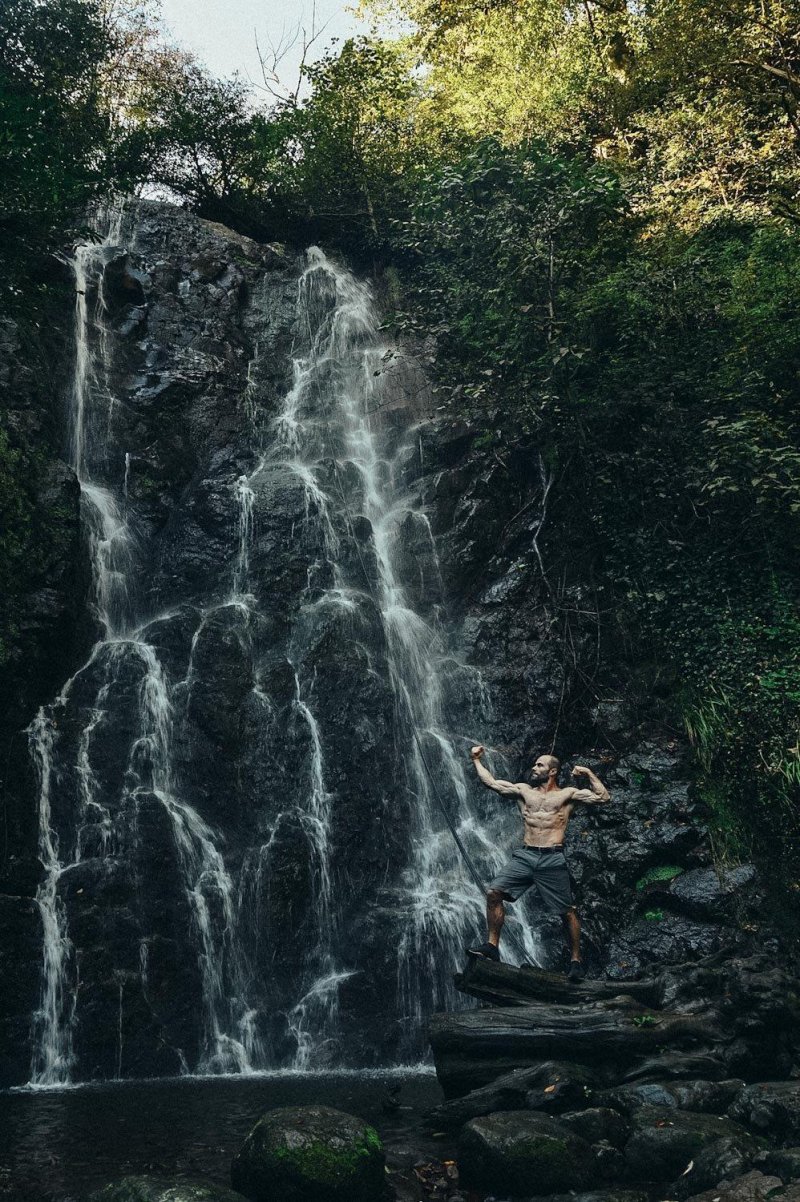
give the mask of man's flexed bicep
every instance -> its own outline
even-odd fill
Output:
[[[581,766],[576,766],[571,773],[573,777],[585,776],[589,778],[590,788],[572,788],[570,801],[579,804],[604,804],[611,800],[610,794],[601,780],[588,768]]]
[[[480,762],[485,750],[481,744],[471,748],[470,755],[478,776],[484,785],[502,796],[518,797],[522,794],[520,786],[511,782],[495,778],[484,765]]]

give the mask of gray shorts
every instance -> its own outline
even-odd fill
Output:
[[[530,886],[535,886],[540,901],[548,912],[562,914],[573,906],[572,889],[563,848],[541,848],[523,847],[513,852],[510,860],[502,867],[497,875],[490,883],[489,888],[503,893],[510,901],[516,901]]]

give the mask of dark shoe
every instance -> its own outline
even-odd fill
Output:
[[[586,975],[584,966],[580,960],[572,960],[567,973],[567,979],[571,982],[580,982],[584,980]]]
[[[500,962],[500,956],[498,948],[487,942],[475,947],[471,947],[467,949],[467,954],[475,957],[482,958],[496,962]]]

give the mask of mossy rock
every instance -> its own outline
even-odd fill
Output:
[[[325,1106],[280,1107],[267,1112],[251,1131],[232,1163],[232,1186],[254,1202],[379,1202],[385,1190],[385,1160],[380,1140],[374,1129],[356,1117]]]
[[[92,1193],[88,1202],[242,1202],[242,1196],[226,1188],[212,1183],[196,1182],[187,1182],[177,1183],[152,1176],[129,1176],[108,1185]]]
[[[472,1120],[463,1127],[459,1140],[458,1162],[461,1179],[467,1187],[487,1190],[497,1194],[509,1193],[524,1196],[582,1189],[594,1182],[596,1175],[595,1157],[590,1145],[553,1118],[527,1111],[510,1111],[487,1115]]]

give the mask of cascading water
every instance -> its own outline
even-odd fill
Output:
[[[244,995],[244,958],[235,941],[234,885],[215,842],[216,835],[189,805],[175,797],[172,767],[173,711],[169,685],[155,648],[141,637],[148,627],[132,628],[136,539],[111,488],[95,480],[96,466],[113,457],[113,398],[108,383],[109,340],[105,324],[103,267],[120,252],[123,210],[100,214],[109,226],[103,241],[76,248],[75,366],[70,393],[70,443],[72,462],[80,487],[92,567],[94,610],[103,633],[86,664],[69,680],[52,706],[41,710],[29,729],[31,752],[39,783],[39,852],[45,874],[37,895],[43,929],[42,999],[33,1019],[32,1085],[51,1086],[69,1083],[76,1058],[73,1045],[79,990],[79,973],[61,893],[72,870],[90,857],[109,872],[129,855],[136,856],[138,810],[142,794],[160,803],[172,830],[178,868],[190,910],[200,978],[203,1019],[198,1071],[247,1072],[260,1050]],[[92,755],[102,756],[102,728],[123,679],[132,671],[137,679],[129,751],[113,813],[102,803]],[[73,695],[84,690],[86,678],[95,695],[78,719],[77,739],[60,748],[60,719],[70,726]],[[77,785],[72,812],[54,821],[53,790],[70,779]],[[117,1072],[122,1072],[124,972],[114,970],[119,989]],[[141,941],[139,979],[146,992],[147,942]],[[131,455],[125,453],[123,494],[126,500]],[[246,574],[246,566],[238,560],[234,575]],[[91,309],[87,297],[94,288],[97,300]],[[181,1062],[186,1063],[183,1049],[175,1048]]]
[[[215,452],[205,485],[211,508],[177,500],[158,537],[139,480],[153,452],[138,422],[163,436],[151,366],[165,357],[156,310],[136,350],[145,368],[115,372],[119,343],[110,319],[109,265],[119,267],[128,215],[115,214],[103,242],[76,249],[75,365],[70,394],[70,455],[81,489],[98,638],[90,657],[28,728],[39,785],[40,904],[43,932],[41,999],[33,1021],[32,1084],[52,1087],[83,1076],[235,1072],[417,1062],[425,1053],[423,1019],[437,1006],[459,1004],[450,980],[483,922],[483,903],[452,839],[441,804],[488,879],[499,859],[497,827],[471,807],[463,753],[490,718],[481,678],[464,664],[443,618],[442,576],[427,515],[418,499],[422,443],[398,356],[381,341],[371,289],[313,248],[294,281],[291,376],[278,401],[270,390],[272,318],[255,293],[248,310],[256,349],[238,380],[239,429]],[[221,359],[181,345],[173,351],[181,389]],[[175,288],[173,305],[192,305],[195,276],[208,272],[208,257]],[[538,960],[537,938],[522,918],[509,919],[529,960]],[[370,1035],[358,1029],[364,1013],[376,1015]]]
[[[293,383],[276,421],[276,433],[289,458],[283,459],[278,446],[262,458],[247,491],[263,472],[289,470],[303,482],[305,523],[317,526],[323,555],[310,563],[303,637],[310,642],[316,614],[331,606],[377,617],[382,656],[390,679],[395,711],[395,740],[405,768],[401,788],[411,798],[407,861],[395,898],[399,953],[397,959],[398,995],[409,1022],[408,1056],[420,1053],[419,1031],[424,1015],[454,997],[450,977],[460,966],[465,945],[483,923],[483,900],[470,880],[439,809],[436,790],[451,803],[453,792],[460,836],[482,860],[497,863],[498,848],[470,810],[463,767],[445,720],[442,678],[452,665],[452,651],[435,619],[426,619],[411,606],[398,564],[403,523],[410,518],[423,526],[441,580],[428,520],[405,488],[402,471],[416,450],[412,428],[401,434],[381,424],[383,368],[392,351],[378,342],[376,309],[369,289],[313,247],[298,288],[297,355],[293,362]],[[307,1024],[310,1011],[319,1010],[329,1035],[336,1028],[338,986],[349,974],[336,968],[328,952],[327,926],[329,921],[328,813],[320,737],[309,699],[302,701],[297,673],[297,706],[312,731],[311,786],[305,822],[318,862],[319,954],[313,968],[316,974],[293,1013],[298,1041],[297,1065],[304,1068],[310,1060]],[[538,940],[526,924],[514,922],[529,960],[538,959]],[[354,526],[365,518],[368,528],[359,535]]]

